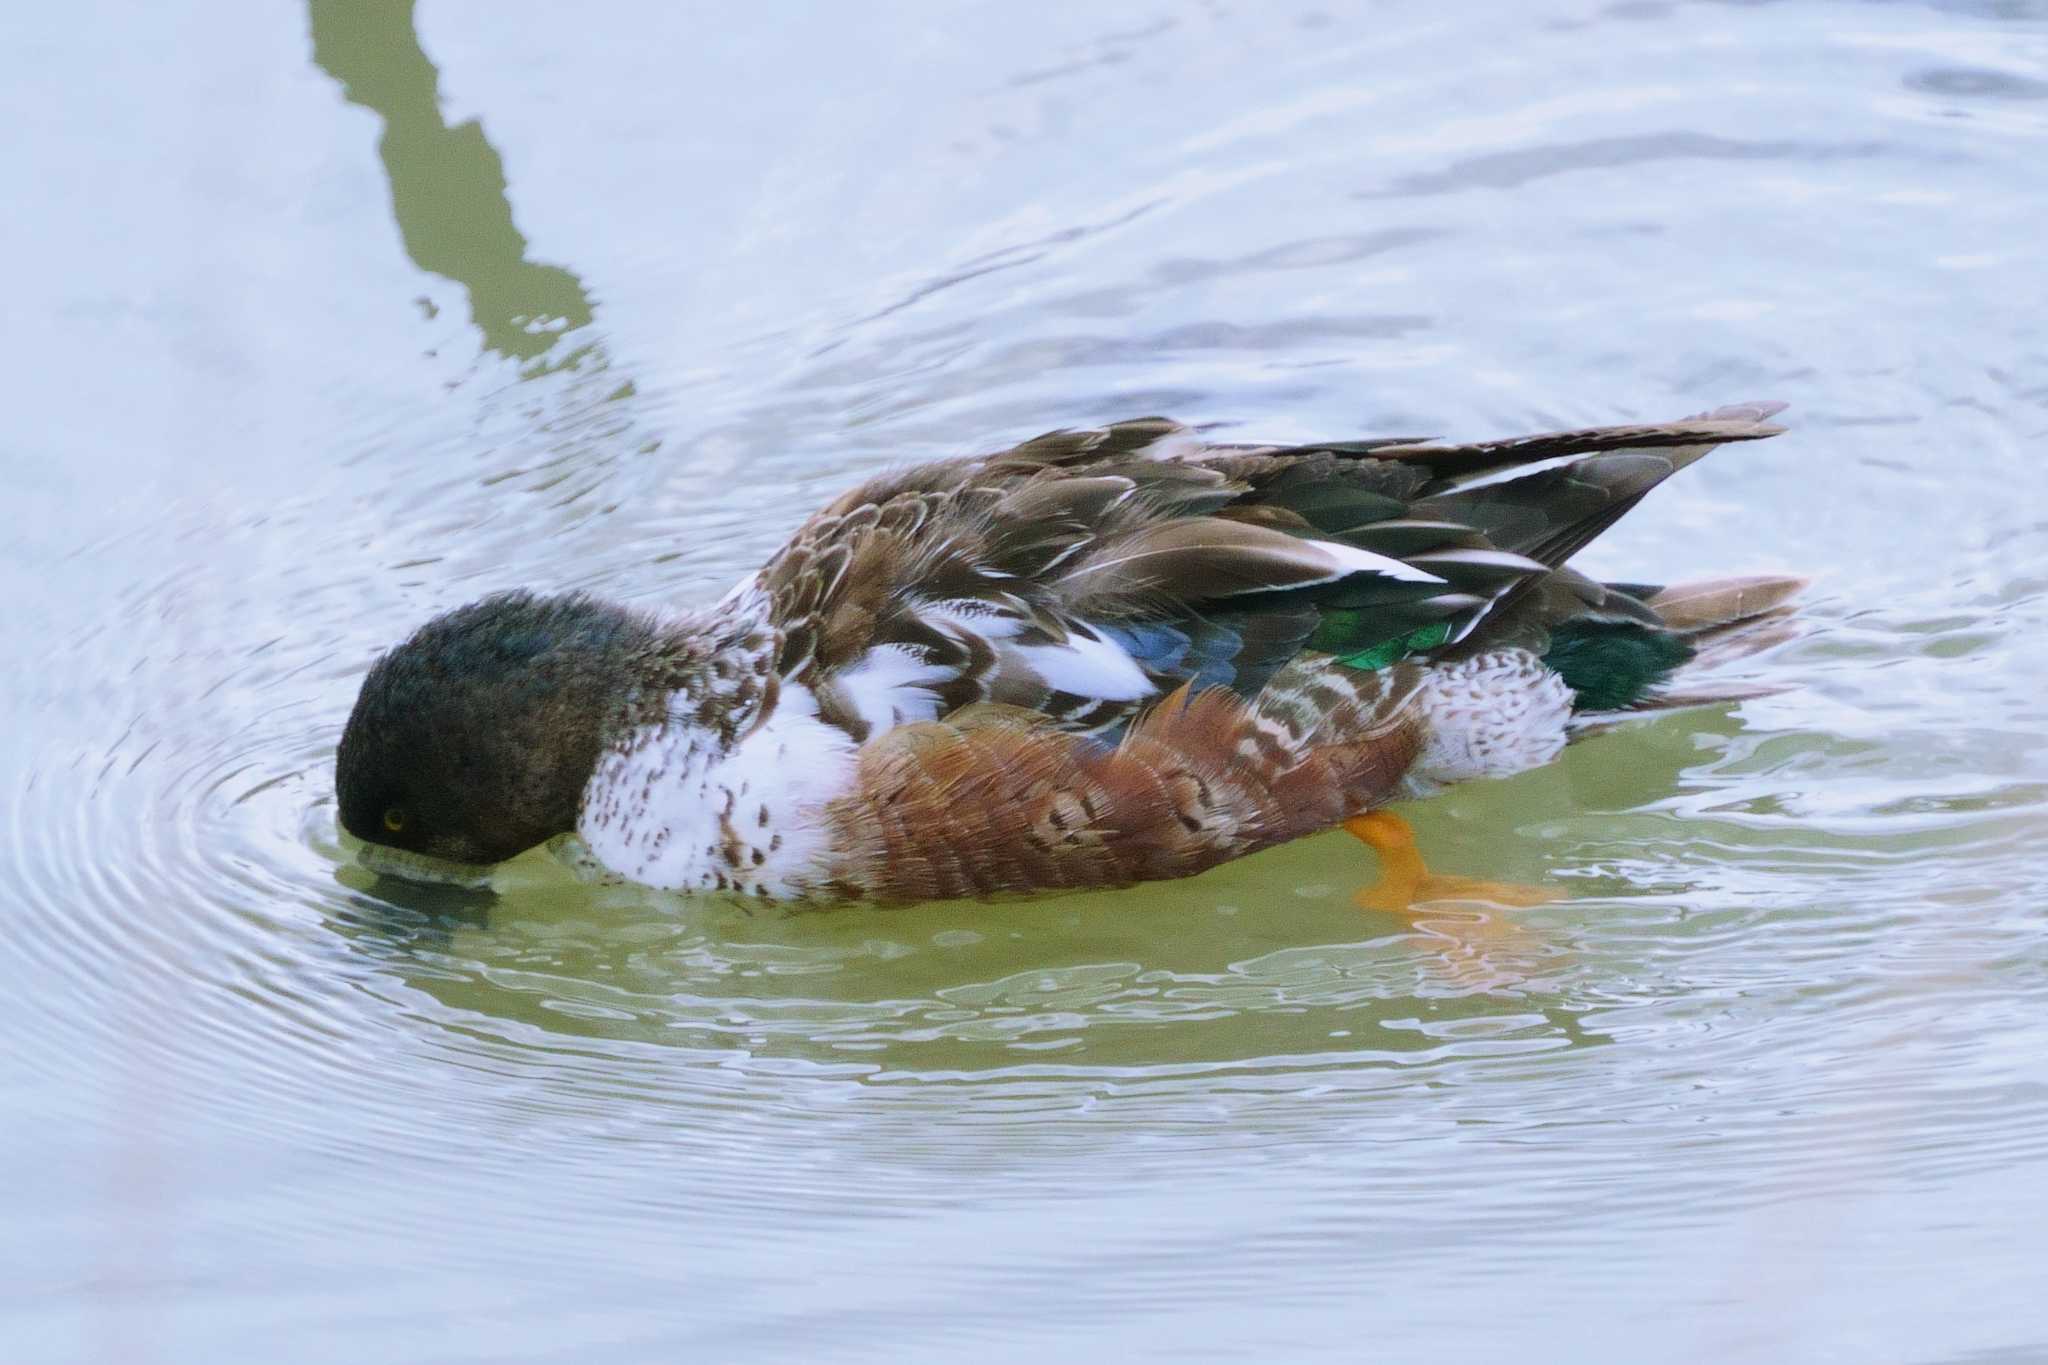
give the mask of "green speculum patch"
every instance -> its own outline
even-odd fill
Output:
[[[1441,621],[1427,624],[1395,638],[1378,641],[1360,650],[1354,630],[1359,620],[1367,616],[1366,612],[1334,611],[1328,613],[1323,624],[1309,643],[1310,648],[1330,653],[1341,663],[1351,668],[1374,669],[1386,667],[1410,654],[1428,650],[1443,644],[1449,637],[1450,623]]]

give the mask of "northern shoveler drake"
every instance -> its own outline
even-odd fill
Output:
[[[1718,445],[1778,435],[1777,405],[1757,402],[1667,424],[1607,427],[1469,444],[1382,439],[1283,447],[1212,443],[1164,418],[1049,433],[997,454],[921,465],[872,479],[823,508],[772,559],[708,610],[640,610],[581,594],[497,594],[433,619],[369,670],[337,751],[337,809],[371,865],[492,864],[570,832],[608,873],[657,888],[793,900],[910,901],[1117,886],[1179,876],[1344,824],[1414,886],[1417,863],[1383,804],[1550,763],[1571,739],[1631,713],[1755,694],[1698,680],[1699,670],[1777,639],[1800,579],[1754,576],[1667,586],[1592,581],[1566,562],[1664,479]]]

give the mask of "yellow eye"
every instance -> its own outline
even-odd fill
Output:
[[[383,824],[386,830],[393,833],[402,831],[406,823],[406,813],[402,808],[394,806],[386,810],[383,816]]]

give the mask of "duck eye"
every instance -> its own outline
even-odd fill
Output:
[[[402,831],[405,826],[407,818],[406,813],[403,808],[394,806],[386,810],[383,816],[383,824],[385,829],[390,832],[395,833]]]

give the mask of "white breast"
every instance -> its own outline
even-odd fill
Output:
[[[671,699],[667,720],[644,727],[602,759],[584,792],[577,833],[601,863],[630,880],[665,890],[734,891],[780,899],[802,897],[828,876],[829,851],[821,818],[822,805],[844,792],[853,781],[855,744],[843,730],[819,721],[815,701],[806,689],[786,685],[769,719],[728,749],[690,718],[696,703],[681,693]]]

